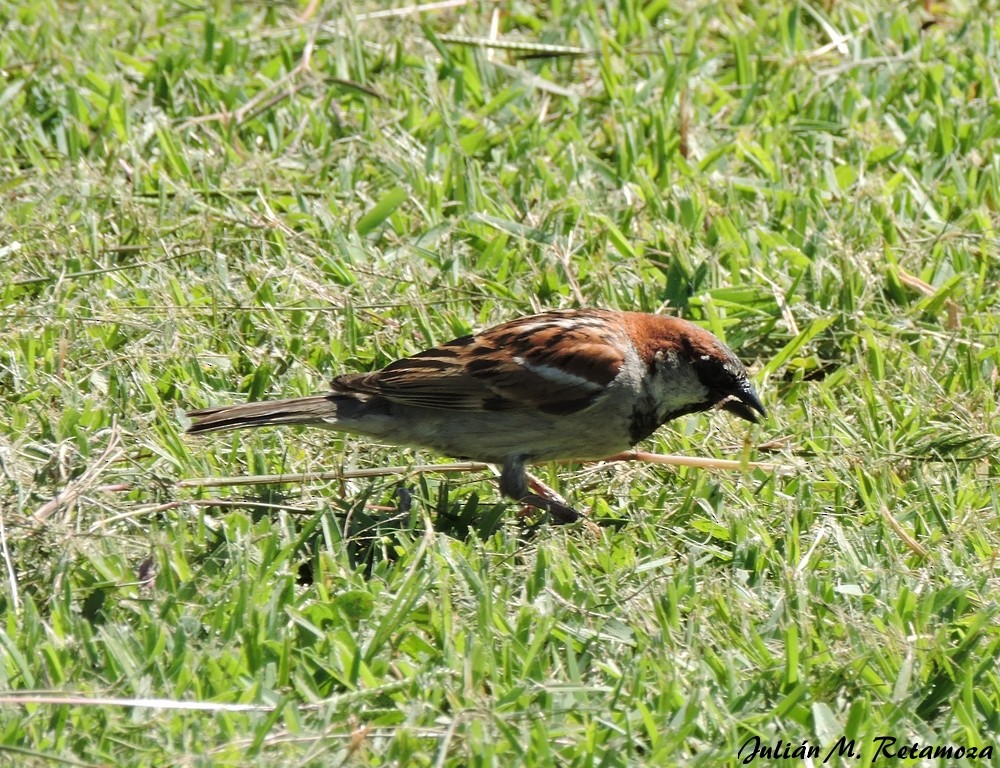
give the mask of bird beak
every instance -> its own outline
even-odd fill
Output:
[[[746,380],[741,388],[733,392],[730,397],[721,405],[722,409],[753,423],[759,423],[758,413],[766,418],[766,411],[751,383]]]

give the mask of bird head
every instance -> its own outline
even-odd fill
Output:
[[[663,316],[634,314],[629,319],[636,325],[632,336],[642,340],[638,345],[641,357],[647,361],[653,375],[654,399],[666,405],[665,411],[658,415],[660,423],[688,414],[719,408],[756,424],[767,413],[750,380],[746,368],[730,349],[714,335],[700,327],[682,319]]]

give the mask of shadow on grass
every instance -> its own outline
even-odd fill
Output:
[[[298,561],[298,584],[309,584],[313,582],[317,558],[325,551],[342,548],[351,567],[369,577],[377,564],[395,562],[413,539],[414,534],[424,531],[428,518],[435,532],[462,541],[472,538],[487,539],[499,530],[510,507],[508,503],[481,504],[478,494],[473,493],[460,499],[452,499],[451,487],[445,482],[433,490],[421,479],[416,490],[399,483],[386,494],[373,487],[349,499],[331,498],[327,505],[305,516],[295,544],[295,556]],[[248,501],[259,505],[250,508],[249,513],[254,523],[273,516],[276,507],[288,507],[289,497],[284,486],[260,486]]]

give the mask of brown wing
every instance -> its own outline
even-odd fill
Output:
[[[463,337],[393,363],[378,372],[340,376],[332,381],[333,390],[374,394],[405,405],[460,411],[533,410],[557,414],[571,413],[587,407],[598,399],[618,373],[624,361],[623,345],[628,341],[615,312],[604,310],[567,310],[522,318],[473,335]]]

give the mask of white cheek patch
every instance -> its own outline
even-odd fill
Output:
[[[704,401],[708,393],[707,388],[702,384],[694,370],[690,365],[681,362],[675,353],[669,352],[661,358],[661,364],[657,366],[656,372],[649,384],[650,390],[656,399],[665,404],[667,413]],[[710,359],[709,355],[701,359]]]
[[[542,364],[534,364],[519,355],[513,358],[514,362],[530,372],[556,384],[575,387],[590,392],[598,391],[604,387],[586,378],[577,375],[554,366]]]

